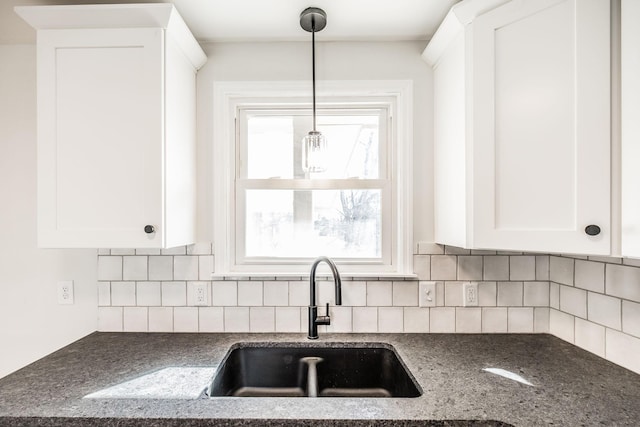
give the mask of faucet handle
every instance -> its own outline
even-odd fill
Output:
[[[326,303],[326,317],[330,317],[329,314],[329,303]]]

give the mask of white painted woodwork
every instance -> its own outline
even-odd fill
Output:
[[[506,3],[458,25],[448,24],[449,36],[439,36],[437,45],[429,45],[422,56],[434,66],[435,103],[435,232],[436,242],[469,248],[595,254],[610,254],[610,129],[609,2],[605,0],[523,0]],[[590,224],[597,224],[603,230],[597,237],[588,236],[583,229]],[[453,19],[458,15],[450,14],[447,19]]]
[[[640,258],[640,170],[638,162],[640,155],[640,28],[640,3],[636,0],[622,0],[621,7],[621,124],[622,150],[622,238],[622,256]]]
[[[165,10],[166,25],[155,24],[156,28],[141,28],[131,23],[132,17],[123,21],[135,28],[79,28],[86,19],[89,25],[104,15],[107,25],[116,14],[132,10],[130,5],[122,10],[108,6],[63,7],[65,15],[56,7],[23,8],[23,17],[31,17],[36,25],[47,28],[50,21],[56,22],[56,29],[38,29],[38,243],[40,247],[142,248],[147,247],[169,247],[193,243],[195,239],[195,74],[206,58],[195,41],[185,36],[185,26],[171,5]],[[131,16],[146,16],[143,4]],[[156,232],[149,234],[144,232],[145,225],[154,225]],[[149,14],[157,13],[157,5],[152,5]],[[61,22],[72,29],[60,29]],[[179,30],[173,31],[174,22]]]

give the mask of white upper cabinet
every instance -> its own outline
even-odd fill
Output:
[[[640,112],[640,0],[622,0],[621,5],[621,127],[622,153],[622,176],[621,180],[622,192],[622,256],[640,258]]]
[[[610,8],[608,0],[525,0],[503,1],[471,0],[455,5],[422,55],[434,67],[435,125],[435,233],[437,242],[468,248],[589,254],[610,254]]]
[[[37,30],[38,141],[38,243],[40,247],[71,248],[75,247],[104,248],[163,248],[192,243],[195,238],[195,145],[196,71],[206,62],[206,57],[173,6],[169,4],[116,5],[17,7],[16,12]]]

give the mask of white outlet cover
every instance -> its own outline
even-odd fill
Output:
[[[463,283],[463,306],[478,306],[478,283],[474,282]]]
[[[57,284],[57,298],[58,304],[63,305],[70,305],[74,304],[74,294],[73,281],[58,281]]]
[[[419,282],[419,307],[432,307],[436,306],[436,282]]]
[[[206,283],[194,283],[190,297],[189,305],[196,306],[205,306],[209,305],[209,295],[208,288]]]

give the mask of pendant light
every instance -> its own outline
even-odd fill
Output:
[[[328,159],[327,150],[327,143],[325,138],[316,128],[316,92],[315,69],[315,33],[325,28],[326,24],[326,13],[321,9],[314,7],[310,7],[301,12],[300,18],[300,25],[306,32],[311,32],[312,38],[312,74],[313,96],[313,128],[302,140],[303,145],[302,150],[302,167],[305,172],[324,172],[327,168]]]

